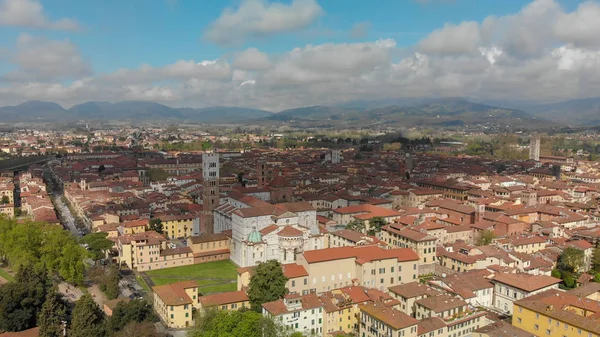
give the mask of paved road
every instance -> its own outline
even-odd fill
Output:
[[[68,229],[74,236],[78,237],[82,236],[82,232],[77,228],[75,218],[72,214],[70,210],[67,206],[62,200],[61,196],[57,195],[51,197],[54,203],[56,209],[59,214],[62,223],[64,227],[68,228]]]

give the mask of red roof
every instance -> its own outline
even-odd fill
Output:
[[[407,261],[418,261],[419,259],[418,255],[410,248],[404,248],[384,249],[378,246],[350,246],[348,247],[341,247],[321,249],[321,250],[306,251],[302,254],[308,263],[316,263],[349,258],[356,258],[358,263],[360,264],[372,261],[395,258],[402,262]]]

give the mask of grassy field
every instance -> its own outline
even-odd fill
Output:
[[[163,285],[188,280],[193,280],[198,283],[200,292],[205,294],[218,292],[235,291],[237,288],[237,283],[235,282],[237,278],[236,266],[228,260],[199,264],[149,271],[145,274],[151,278],[155,285]]]
[[[216,279],[228,279],[233,280],[237,278],[236,266],[228,260],[222,260],[224,261],[219,261],[190,265],[186,266],[154,270],[145,273],[153,279],[156,277],[199,279],[215,278]]]
[[[15,278],[7,272],[5,270],[1,269],[0,270],[0,276],[9,282],[14,282],[15,280]]]

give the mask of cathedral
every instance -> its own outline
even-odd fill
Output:
[[[232,237],[230,249],[230,259],[240,267],[249,267],[268,260],[276,260],[284,264],[295,262],[296,254],[306,251],[327,248],[325,231],[318,226],[316,210],[307,202],[298,202],[271,204],[254,197],[237,192],[231,192],[220,206],[214,211],[215,233],[232,230]]]

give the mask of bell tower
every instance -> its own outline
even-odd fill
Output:
[[[203,196],[202,200],[203,206],[201,228],[201,233],[214,234],[214,211],[219,205],[220,199],[219,178],[220,180],[219,167],[219,154],[215,152],[205,152],[202,156],[202,160],[203,192]]]

